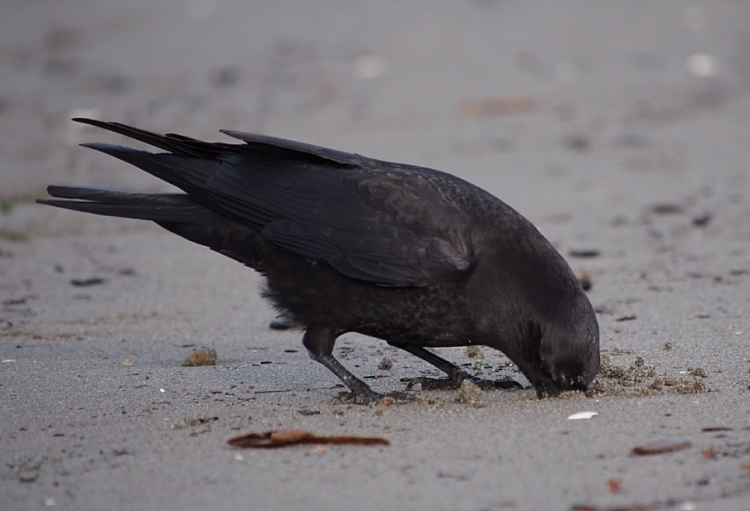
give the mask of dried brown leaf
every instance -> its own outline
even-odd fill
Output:
[[[690,442],[684,439],[678,438],[668,438],[634,447],[631,451],[633,455],[654,455],[675,452],[687,449],[692,446]]]
[[[252,433],[235,437],[228,440],[228,444],[236,447],[245,448],[273,448],[299,444],[338,444],[361,445],[389,445],[390,443],[386,438],[374,437],[351,436],[347,435],[341,436],[318,436],[303,430],[273,430],[262,433]]]

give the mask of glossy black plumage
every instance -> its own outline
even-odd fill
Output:
[[[378,397],[331,356],[337,336],[350,331],[381,338],[441,368],[456,382],[465,376],[458,368],[423,348],[477,344],[498,348],[516,363],[542,396],[570,389],[585,389],[594,378],[599,364],[598,327],[591,305],[565,261],[530,222],[494,196],[457,177],[439,171],[378,160],[286,140],[225,130],[244,144],[208,143],[173,134],[161,136],[116,123],[76,119],[141,141],[166,151],[158,154],[107,144],[83,144],[126,161],[180,188],[185,194],[156,194],[51,186],[47,191],[59,200],[39,200],[45,204],[99,214],[151,220],[179,235],[235,259],[262,273],[267,279],[266,297],[293,323],[305,329],[303,341],[312,357],[336,373],[362,402]]]

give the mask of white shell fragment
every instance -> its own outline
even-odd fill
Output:
[[[568,420],[575,420],[590,419],[594,417],[599,415],[598,412],[592,411],[585,411],[581,412],[575,413],[567,417]]]

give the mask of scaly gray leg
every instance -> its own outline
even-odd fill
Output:
[[[333,357],[332,353],[335,343],[336,337],[329,327],[309,327],[305,332],[303,339],[303,344],[307,349],[309,354],[312,359],[322,364],[332,372],[349,388],[353,395],[355,402],[362,404],[369,404],[374,402],[383,397],[374,391],[364,382],[355,376]]]

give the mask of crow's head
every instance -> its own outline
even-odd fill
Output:
[[[556,396],[564,391],[571,390],[585,391],[596,376],[600,362],[598,325],[593,311],[587,309],[586,314],[578,314],[569,321],[565,321],[561,324],[551,324],[542,329],[537,351],[522,369],[533,385],[539,397]]]

